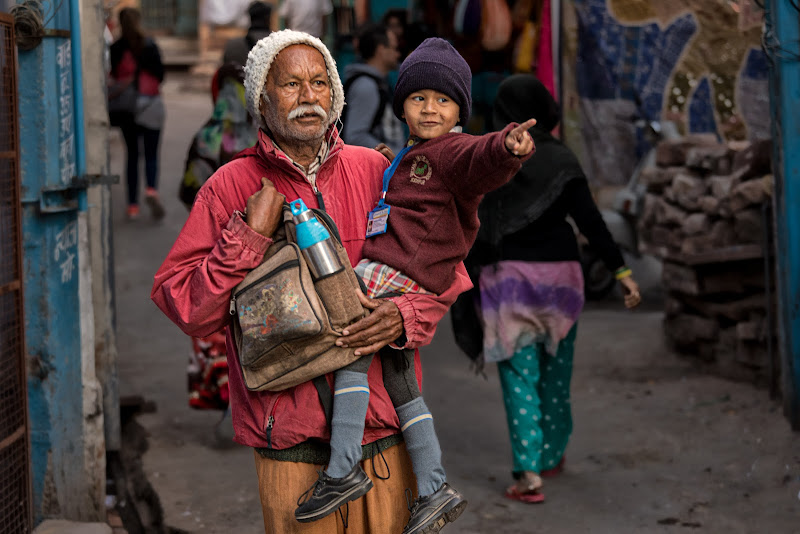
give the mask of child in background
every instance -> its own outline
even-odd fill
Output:
[[[383,176],[383,197],[369,214],[364,259],[355,268],[366,284],[369,298],[396,297],[406,293],[432,292],[439,294],[453,284],[456,268],[469,252],[480,224],[476,212],[482,196],[511,180],[535,148],[528,130],[537,122],[532,119],[521,125],[509,124],[503,131],[477,136],[461,133],[457,124],[465,125],[471,113],[471,70],[465,61],[449,43],[439,38],[426,39],[401,65],[392,104],[395,115],[408,124],[411,137]],[[403,534],[438,532],[446,523],[454,521],[467,506],[464,497],[447,483],[441,460],[441,451],[430,413],[422,398],[416,376],[413,350],[394,350],[387,347],[381,351],[384,383],[396,411],[417,481],[417,497],[410,509],[411,515]],[[359,465],[369,394],[367,371],[374,355],[369,354],[336,372],[331,427],[331,458],[306,500],[295,511],[296,520],[307,523],[321,518],[368,492],[373,483]],[[416,346],[403,336],[393,344],[399,349]],[[394,302],[402,309],[402,296]]]

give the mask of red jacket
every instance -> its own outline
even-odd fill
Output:
[[[158,307],[188,335],[203,337],[230,325],[229,304],[231,291],[261,260],[271,240],[253,231],[234,211],[244,211],[247,199],[261,188],[261,177],[266,175],[289,201],[301,197],[309,207],[318,207],[315,191],[303,175],[263,132],[259,132],[259,144],[219,169],[200,190],[188,219],[155,277],[151,297]],[[230,392],[235,441],[247,446],[284,449],[311,438],[329,440],[328,428],[314,385],[308,382],[278,393],[248,391],[243,383],[237,356],[228,330],[227,335]],[[337,223],[345,247],[353,265],[361,260],[368,214],[380,195],[382,174],[389,162],[377,152],[367,148],[344,145],[332,128],[333,139],[328,156],[318,171],[316,185],[328,212]],[[451,287],[439,296],[427,294],[409,294],[394,299],[403,317],[408,349],[430,343],[438,322],[459,294],[471,287],[466,271],[459,265],[457,278]],[[383,384],[379,358],[375,358],[368,374],[371,391],[363,444],[399,432],[398,420]],[[421,380],[421,369],[417,352],[416,373]]]
[[[505,137],[518,124],[512,123],[501,131],[478,136],[461,133],[449,133],[414,145],[403,157],[389,183],[386,203],[391,207],[387,232],[368,239],[364,249],[365,257],[388,265],[404,273],[427,290],[440,294],[452,284],[455,278],[454,267],[465,259],[476,238],[479,226],[478,205],[485,194],[501,186],[513,178],[533,152],[523,157],[516,157],[505,148]]]

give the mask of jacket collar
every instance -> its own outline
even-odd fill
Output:
[[[258,134],[258,142],[256,146],[258,155],[267,161],[280,166],[284,169],[291,170],[290,176],[297,177],[303,181],[307,181],[305,174],[301,170],[289,157],[286,153],[277,146],[266,131],[259,129]],[[326,134],[328,145],[327,155],[317,171],[316,176],[319,177],[319,171],[325,168],[328,163],[342,150],[344,144],[340,137],[335,125],[331,125]]]

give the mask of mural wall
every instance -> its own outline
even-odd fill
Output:
[[[721,140],[761,139],[770,136],[767,58],[761,48],[763,11],[751,0],[566,0],[564,6],[563,75],[566,142],[580,155],[593,186],[625,184],[638,160],[647,148],[641,133],[634,125],[634,117],[674,121],[682,133],[716,133]]]

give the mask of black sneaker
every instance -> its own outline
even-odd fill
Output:
[[[409,508],[411,513],[410,519],[402,534],[436,534],[449,522],[454,522],[466,508],[467,502],[462,495],[448,484],[444,483],[437,491],[430,495],[418,498]]]
[[[320,476],[313,486],[298,500],[298,507],[295,511],[296,520],[303,523],[318,520],[334,512],[341,506],[350,501],[356,500],[368,492],[373,486],[372,482],[363,470],[360,465],[356,464],[349,474],[341,478],[333,478],[320,471]],[[301,502],[304,497],[308,497],[305,501]]]

